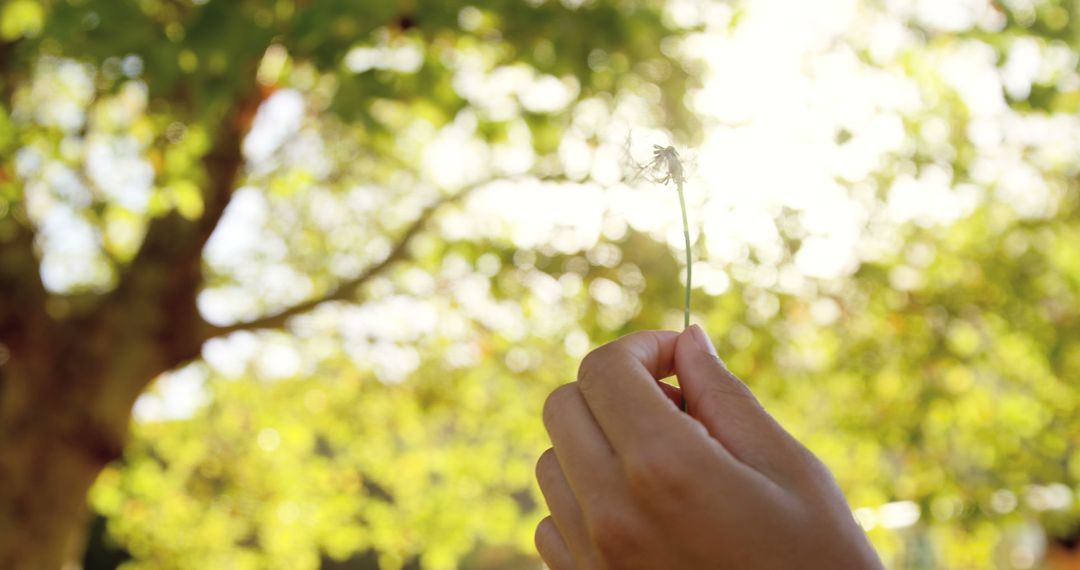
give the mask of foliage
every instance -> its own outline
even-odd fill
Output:
[[[124,1],[120,2],[9,0],[0,9],[4,89],[13,103],[0,109],[0,238],[24,217],[37,225],[42,277],[55,299],[53,314],[77,311],[80,294],[114,291],[137,259],[149,226],[172,215],[198,221],[214,211],[215,154],[230,127],[250,128],[233,202],[204,251],[198,308],[216,332],[195,362],[165,376],[140,405],[124,459],[104,470],[90,498],[116,541],[134,556],[130,568],[310,567],[372,551],[384,567],[473,565],[498,546],[531,553],[531,528],[543,509],[532,481],[532,461],[547,444],[538,416],[546,392],[573,377],[576,360],[591,346],[638,328],[679,328],[681,256],[662,229],[636,227],[618,215],[621,188],[591,170],[575,172],[567,139],[582,139],[588,153],[612,144],[604,129],[619,120],[663,126],[691,147],[705,135],[683,102],[700,69],[679,43],[695,30],[677,25],[673,7],[645,1],[545,2]],[[903,3],[861,2],[859,10],[899,25],[910,41],[886,56],[857,29],[842,37],[867,67],[915,81],[921,104],[903,113],[904,144],[866,177],[839,180],[848,198],[864,207],[867,252],[849,274],[824,279],[796,274],[814,222],[793,209],[774,211],[780,245],[774,253],[740,243],[720,294],[695,281],[693,317],[715,335],[720,353],[777,417],[827,462],[868,527],[882,504],[911,500],[922,515],[917,524],[896,530],[877,523],[869,532],[892,568],[1025,567],[1015,548],[1032,527],[1066,534],[1078,523],[1080,328],[1080,226],[1076,150],[1080,16],[1074,1],[989,3],[973,20],[944,26]],[[1030,77],[1004,81],[1005,124],[989,121],[943,62],[958,52],[985,54],[1001,77],[1033,48],[1038,65]],[[964,207],[952,219],[893,219],[898,182],[941,174]],[[453,197],[393,263],[357,288],[286,322],[263,323],[261,318],[325,296],[388,256],[424,207]],[[171,417],[145,411],[175,401],[183,383],[204,387],[203,401]],[[722,257],[708,227],[695,234],[696,269]],[[1015,145],[1006,156],[985,140],[988,127]],[[1039,495],[1065,486],[1068,500],[1052,507]],[[866,143],[844,130],[835,134],[837,149]],[[745,13],[738,6],[721,33],[736,33]]]
[[[916,78],[932,112],[906,118],[912,144],[874,175],[880,201],[890,202],[890,187],[906,172],[918,177],[943,167],[954,191],[973,190],[978,197],[968,215],[945,225],[928,218],[866,235],[896,244],[861,264],[849,279],[814,282],[809,295],[755,286],[740,287],[701,310],[710,330],[725,331],[719,349],[774,413],[834,469],[854,508],[911,500],[923,517],[914,527],[896,531],[881,527],[881,510],[861,518],[888,563],[899,568],[1025,568],[1037,564],[1044,538],[1049,549],[1076,536],[1080,510],[1076,378],[1080,377],[1080,273],[1077,229],[1080,221],[1075,147],[1056,138],[1014,134],[1030,127],[1075,137],[1079,21],[1072,2],[994,3],[988,19],[949,30],[909,12],[906,24],[919,35],[914,46],[897,56],[909,76]],[[987,95],[1005,99],[1011,108],[996,140],[1019,139],[1015,153],[994,154],[977,130],[989,123],[967,96],[977,89],[943,73],[941,61],[959,50],[986,50],[1003,77],[1004,92]],[[789,229],[782,268],[798,252],[805,230],[786,213],[777,224]],[[1009,66],[1017,66],[1027,48],[1041,54],[1026,80],[1010,83]],[[991,168],[988,162],[1012,160],[1038,174],[1013,187],[1009,167]],[[870,224],[889,225],[880,202],[870,216]],[[944,140],[924,135],[936,120],[946,127]],[[868,51],[862,56],[877,65],[884,63]]]
[[[661,122],[688,136],[694,131],[681,98],[691,80],[680,61],[667,54],[679,29],[656,2],[346,2],[342,1],[74,2],[20,0],[4,3],[2,60],[5,97],[0,132],[5,157],[0,179],[0,233],[14,237],[32,230],[42,265],[20,271],[40,274],[50,297],[50,317],[59,323],[95,322],[110,304],[134,293],[138,309],[123,311],[125,338],[157,336],[138,332],[186,311],[184,298],[198,292],[199,323],[166,322],[172,344],[189,335],[223,351],[251,339],[268,350],[301,355],[302,363],[243,367],[231,376],[196,362],[177,374],[208,376],[209,404],[183,420],[138,422],[123,461],[102,473],[92,504],[109,519],[108,533],[134,556],[132,567],[305,567],[374,550],[383,566],[394,568],[418,556],[424,567],[449,568],[481,543],[528,551],[539,498],[532,491],[532,459],[544,446],[535,422],[544,394],[574,372],[572,358],[563,356],[568,332],[578,355],[589,341],[574,325],[581,304],[552,303],[552,290],[575,285],[515,261],[515,247],[503,240],[455,240],[447,225],[455,203],[497,178],[555,185],[566,179],[556,155],[577,107],[613,114],[628,106],[647,111],[634,120]],[[121,400],[142,371],[114,339],[109,401]],[[290,325],[291,336],[228,332],[276,328],[325,300],[330,303]],[[460,146],[475,152],[467,165],[444,158]],[[244,218],[261,235],[253,241],[236,237]],[[154,298],[171,281],[182,292]],[[182,252],[193,248],[196,271]]]

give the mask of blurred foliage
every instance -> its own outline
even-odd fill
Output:
[[[882,528],[880,514],[870,534],[887,564],[896,568],[1041,568],[1039,552],[1057,550],[1075,561],[1075,538],[1080,530],[1080,426],[1080,252],[1080,160],[1052,137],[1075,137],[1080,39],[1080,4],[1070,1],[1005,2],[988,3],[1002,18],[960,30],[943,30],[911,16],[905,23],[920,40],[900,57],[909,76],[919,79],[922,95],[934,103],[929,114],[905,119],[913,146],[874,174],[881,198],[899,173],[948,169],[951,187],[978,187],[978,207],[959,221],[941,226],[929,220],[901,227],[891,254],[865,261],[849,279],[815,282],[810,295],[793,295],[746,284],[697,306],[708,329],[719,333],[719,351],[778,418],[832,467],[854,508],[911,500],[920,508],[919,522],[897,530]],[[1050,144],[1028,131],[1019,148],[1021,161],[1039,171],[1021,191],[1040,205],[1027,208],[1025,195],[1009,196],[1003,180],[987,180],[976,171],[986,159],[973,140],[976,126],[972,110],[935,66],[951,50],[988,48],[995,66],[1004,73],[1021,43],[1039,50],[1029,92],[1003,92],[1017,125],[1046,125]],[[931,121],[944,121],[948,140],[935,146],[919,136]],[[800,231],[789,232],[785,263],[798,250]]]
[[[60,1],[8,0],[0,9],[0,35],[11,71],[3,77],[15,107],[0,109],[0,155],[39,195],[0,177],[0,214],[9,215],[21,205],[40,222],[60,203],[97,233],[89,268],[64,282],[67,291],[107,290],[138,249],[147,221],[175,209],[188,219],[202,216],[203,162],[224,121],[234,120],[239,101],[299,92],[305,109],[292,137],[318,152],[280,142],[263,153],[249,137],[244,195],[263,207],[260,243],[233,257],[208,254],[207,300],[223,291],[229,319],[244,320],[319,294],[386,253],[395,233],[430,199],[499,177],[566,178],[558,146],[584,109],[600,104],[611,122],[625,105],[648,109],[641,122],[663,126],[692,146],[702,135],[682,100],[695,83],[695,62],[676,58],[672,42],[690,31],[674,24],[659,2],[453,2]],[[129,568],[307,568],[372,552],[383,567],[450,568],[497,546],[531,552],[532,527],[543,509],[532,479],[533,460],[547,444],[538,414],[546,392],[573,377],[577,359],[590,347],[635,329],[679,326],[681,259],[657,236],[612,222],[589,244],[519,246],[505,227],[479,238],[459,228],[496,222],[466,218],[462,207],[414,246],[418,256],[365,287],[363,303],[326,306],[279,333],[241,333],[207,344],[204,359],[180,371],[206,382],[206,403],[184,418],[137,422],[123,463],[106,469],[91,496],[113,539],[133,555]],[[1048,189],[1044,208],[1026,211],[979,177],[971,109],[935,65],[943,53],[972,45],[988,49],[1002,69],[1018,42],[1035,42],[1044,58],[1064,54],[1066,63],[1007,98],[1017,117],[1053,121],[1077,113],[1080,6],[1071,0],[991,3],[1004,22],[943,31],[912,16],[902,23],[919,39],[898,58],[904,73],[918,81],[930,111],[904,118],[912,148],[873,173],[874,207],[884,210],[888,186],[900,175],[947,167],[953,184],[980,187],[978,206],[955,224],[904,224],[887,254],[863,262],[850,277],[815,281],[796,294],[776,284],[802,245],[799,215],[786,211],[776,219],[785,240],[780,262],[759,260],[748,250],[721,296],[695,291],[695,319],[715,335],[720,353],[774,414],[832,467],[855,509],[912,500],[922,511],[917,524],[894,531],[877,525],[870,534],[892,568],[1024,568],[1009,548],[1034,528],[1065,536],[1079,524],[1080,442],[1080,216],[1076,156],[1047,156],[1045,147],[1025,146],[1022,157]],[[488,151],[524,136],[532,154],[527,169],[453,177],[424,162],[423,146],[456,124]],[[537,81],[550,78],[573,95],[559,107],[484,99],[498,82],[469,88],[466,80],[502,74]],[[108,177],[86,166],[93,148],[112,148],[114,168],[151,172],[146,204],[110,191]],[[66,175],[81,179],[85,197],[53,191]],[[1068,500],[1051,508],[1039,495],[1065,486]],[[948,127],[945,143],[921,135],[931,123]],[[60,92],[69,107],[43,107]],[[296,355],[297,364],[281,366],[281,355]]]
[[[660,48],[685,31],[664,15],[660,2],[374,1],[12,1],[0,5],[0,57],[5,105],[0,109],[0,232],[28,219],[37,227],[43,278],[63,316],[68,297],[110,291],[129,269],[150,223],[174,212],[191,221],[203,217],[228,127],[255,125],[244,143],[245,170],[234,200],[264,210],[254,225],[264,235],[236,258],[227,236],[209,245],[205,278],[208,318],[229,325],[323,294],[381,259],[423,205],[502,177],[565,179],[556,154],[578,104],[614,111],[629,102],[688,139],[696,132],[681,98],[694,82],[682,63]],[[430,236],[413,244],[415,263],[394,267],[359,292],[370,304],[326,307],[287,335],[239,333],[217,345],[248,341],[296,344],[305,364],[283,378],[279,366],[249,366],[230,376],[196,362],[183,371],[206,379],[208,404],[184,419],[138,422],[123,462],[103,472],[91,501],[107,519],[107,537],[132,555],[131,568],[312,568],[331,560],[374,559],[383,567],[449,568],[468,555],[479,564],[499,563],[498,547],[531,554],[532,527],[541,514],[532,479],[532,460],[546,445],[536,420],[546,392],[574,375],[563,334],[573,329],[584,295],[559,310],[531,292],[556,283],[539,269],[515,265],[512,243],[442,239],[432,226]],[[425,148],[442,129],[458,129],[448,143],[523,156],[511,172],[491,169],[454,176],[455,163],[430,162]],[[589,340],[577,331],[577,354]],[[533,331],[522,323],[547,320]]]

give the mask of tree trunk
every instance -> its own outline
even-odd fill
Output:
[[[21,431],[13,441],[6,436],[0,446],[5,480],[0,497],[0,567],[15,570],[52,570],[69,567],[66,563],[81,560],[88,514],[85,495],[104,464],[74,446],[63,437],[40,425],[37,429]]]
[[[57,570],[81,559],[87,520],[86,493],[107,463],[120,458],[136,391],[122,397],[106,388],[108,358],[129,352],[99,322],[71,316],[58,321],[43,313],[23,311],[17,335],[5,335],[0,370],[0,570]],[[132,372],[145,372],[145,368],[131,368]],[[55,302],[68,302],[56,297]]]
[[[56,570],[81,559],[88,516],[86,493],[105,465],[120,457],[129,412],[104,424],[100,420],[104,405],[94,364],[76,351],[66,351],[61,338],[52,337],[52,350],[35,351],[26,349],[43,348],[41,344],[13,347],[10,360],[0,366],[0,568],[16,570]]]
[[[19,202],[0,221],[0,570],[54,570],[81,559],[88,514],[86,494],[103,467],[121,456],[134,401],[155,376],[197,357],[203,341],[215,334],[199,315],[195,300],[202,283],[202,250],[229,202],[243,165],[242,141],[263,95],[257,88],[239,99],[224,115],[213,150],[202,158],[209,181],[203,193],[204,215],[197,220],[187,220],[175,212],[152,219],[139,252],[122,272],[116,289],[104,295],[70,296],[48,294],[40,280],[33,224]],[[0,42],[0,108],[11,110],[12,44]],[[0,181],[15,177],[0,160]],[[253,76],[256,60],[243,67]]]
[[[89,515],[85,495],[104,466],[121,457],[134,402],[143,389],[159,374],[198,357],[203,341],[235,331],[285,327],[287,320],[330,300],[354,300],[363,285],[411,255],[410,245],[441,207],[461,199],[481,183],[434,203],[406,228],[386,258],[325,294],[272,315],[226,327],[211,327],[200,315],[195,302],[203,281],[202,250],[227,206],[243,167],[242,141],[263,95],[257,90],[239,99],[225,116],[213,150],[202,159],[209,182],[203,193],[204,215],[197,220],[187,220],[175,212],[152,219],[138,254],[122,272],[116,288],[108,294],[80,297],[48,294],[43,286],[34,247],[33,225],[20,207],[0,219],[0,570],[54,570],[81,559]],[[0,93],[0,103],[10,110],[10,94]],[[0,79],[5,77],[3,56],[0,52]]]

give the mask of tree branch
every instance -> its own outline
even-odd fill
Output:
[[[432,218],[447,205],[459,202],[480,185],[468,188],[450,196],[443,197],[427,207],[407,228],[399,238],[389,254],[382,260],[368,268],[356,277],[344,282],[320,297],[306,301],[280,311],[254,320],[221,327],[208,327],[203,340],[206,340],[238,331],[248,331],[279,328],[283,328],[291,318],[306,313],[326,302],[345,300],[355,297],[357,291],[396,263],[410,259],[412,255],[409,249],[412,241],[425,230]]]
[[[213,148],[202,160],[207,179],[203,194],[203,214],[198,220],[190,221],[183,218],[175,211],[152,221],[139,251],[124,275],[124,279],[140,273],[145,265],[156,265],[167,259],[171,261],[200,259],[203,247],[219,221],[230,199],[243,166],[242,141],[249,125],[247,119],[251,114],[250,107],[258,105],[258,100],[249,97],[239,100],[228,115]]]
[[[4,300],[0,305],[0,341],[17,352],[20,344],[28,343],[46,334],[48,319],[46,309],[47,293],[41,280],[38,260],[34,250],[35,233],[32,221],[28,218],[22,200],[8,204],[9,210],[6,215],[0,216],[0,295]],[[0,104],[8,115],[12,109],[12,98],[14,91],[14,51],[16,42],[0,42]],[[19,184],[8,163],[5,159],[0,165],[0,183],[6,180]]]
[[[203,188],[203,215],[197,220],[188,220],[175,211],[151,221],[138,253],[121,275],[120,282],[110,297],[111,312],[126,315],[118,320],[128,332],[116,332],[125,335],[135,334],[152,340],[157,349],[159,361],[149,366],[153,370],[164,370],[197,356],[202,343],[201,332],[206,325],[196,307],[196,298],[203,284],[203,248],[224,213],[244,166],[242,143],[260,99],[258,91],[253,92],[236,100],[224,119],[211,151],[202,159],[207,181]]]
[[[48,319],[46,309],[47,294],[40,277],[39,264],[33,248],[35,232],[26,224],[11,218],[20,214],[13,212],[8,219],[0,219],[0,297],[4,298],[0,305],[0,342],[7,345],[17,353],[21,344],[33,342],[46,333]]]
[[[12,70],[16,41],[0,41],[0,82],[0,96],[3,106],[10,114],[12,96],[14,92],[14,74]]]
[[[213,152],[204,158],[204,166],[210,182],[209,191],[203,194],[204,211],[198,222],[198,232],[199,254],[216,227],[231,199],[244,163],[242,151],[243,140],[263,99],[261,92],[255,90],[239,100],[233,111],[227,132]]]

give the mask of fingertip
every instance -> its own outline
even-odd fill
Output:
[[[684,369],[688,365],[699,357],[701,351],[694,337],[694,331],[698,325],[692,325],[680,333],[676,340],[673,358],[676,370]]]
[[[719,358],[715,347],[711,340],[702,328],[699,325],[695,324],[689,327],[688,330],[689,335],[694,341],[698,348],[714,357]]]
[[[577,566],[565,540],[551,516],[545,516],[537,526],[534,532],[534,544],[538,553],[551,570],[572,570]]]
[[[590,352],[581,362],[578,372],[578,385],[589,410],[615,451],[624,450],[639,446],[643,440],[654,437],[659,425],[666,425],[682,414],[675,413],[681,406],[672,407],[672,394],[656,382],[672,375],[675,371],[675,352],[680,333],[673,331],[645,331],[630,334]]]
[[[678,338],[676,344],[676,358],[683,358],[692,357],[696,358],[707,357],[708,360],[713,360],[718,361],[726,370],[726,365],[723,360],[719,355],[712,340],[702,327],[696,324],[693,324],[681,333]]]
[[[640,338],[633,338],[632,346],[637,349],[637,356],[655,378],[659,380],[672,375],[675,369],[674,360],[676,345],[681,333],[668,330],[656,330],[637,333],[623,337],[629,340],[637,335],[641,335]]]
[[[613,365],[624,363],[627,356],[641,365],[657,380],[665,378],[673,374],[675,369],[674,360],[677,340],[681,337],[679,332],[664,330],[653,330],[631,333],[592,351],[583,359],[579,369],[579,380],[590,371],[609,369]]]
[[[696,404],[712,383],[723,381],[723,375],[727,374],[727,367],[717,354],[715,347],[703,329],[695,324],[683,331],[677,339],[673,361],[682,393],[690,409],[696,408]]]

